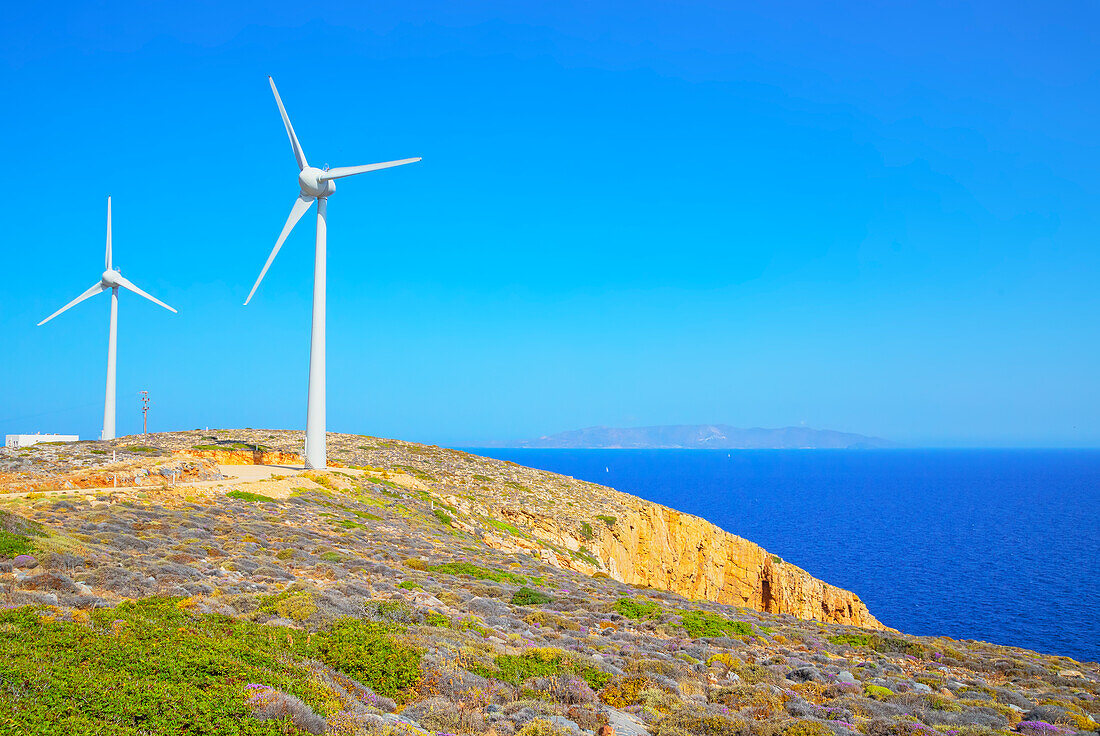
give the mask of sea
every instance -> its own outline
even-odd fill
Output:
[[[907,633],[987,641],[1090,661],[1100,660],[1100,450],[919,449],[915,450],[566,450],[466,448],[473,452],[602,484],[707,519],[730,532],[757,543],[822,580],[857,593],[881,623]]]

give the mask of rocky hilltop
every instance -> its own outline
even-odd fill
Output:
[[[305,473],[296,466],[302,433],[243,430],[164,434],[0,451],[0,734],[330,734],[340,736],[584,736],[609,723],[620,736],[1059,736],[1098,730],[1100,665],[980,642],[913,636],[881,628],[855,597],[704,521],[594,484],[441,448],[368,437],[329,435],[333,468]]]
[[[549,564],[589,575],[601,573],[621,582],[672,591],[694,598],[742,606],[765,612],[873,628],[882,627],[856,595],[823,582],[751,542],[727,532],[704,520],[597,484],[458,451],[400,441],[334,433],[329,436],[331,465],[395,474],[448,510],[453,527],[503,552],[531,554]],[[187,432],[148,435],[137,452],[130,438],[110,443],[117,458],[120,447],[128,458],[149,460],[154,455],[177,459],[175,464],[161,462],[153,478],[163,480],[162,469],[178,467],[178,482],[209,477],[186,464],[195,458],[216,463],[300,464],[301,433],[236,430],[215,433]],[[13,490],[80,482],[108,485],[103,475],[108,454],[84,442],[73,447],[53,446],[60,463],[38,472],[0,475],[0,483]],[[66,462],[85,479],[64,477]],[[26,456],[46,458],[49,453],[40,449]]]

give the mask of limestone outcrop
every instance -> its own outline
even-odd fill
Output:
[[[818,580],[805,571],[770,554],[758,545],[727,532],[703,519],[658,505],[642,503],[602,534],[594,550],[610,576],[625,582],[675,591],[688,597],[738,605],[766,612],[872,628],[882,628],[857,595]]]
[[[800,568],[769,553],[759,545],[732,534],[699,517],[607,489],[618,497],[619,515],[598,523],[577,525],[567,516],[542,514],[528,507],[498,507],[495,511],[511,525],[526,532],[529,537],[493,532],[485,535],[484,542],[500,550],[533,554],[552,564],[590,574],[603,573],[622,582],[677,592],[688,597],[747,607],[760,611],[870,628],[883,628],[856,594],[821,581]]]

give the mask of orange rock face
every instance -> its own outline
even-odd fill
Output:
[[[623,494],[616,494],[620,513],[612,525],[591,530],[592,538],[581,538],[569,518],[541,514],[529,508],[503,507],[494,511],[532,536],[531,540],[496,532],[486,536],[484,542],[503,551],[532,553],[551,564],[589,574],[601,572],[623,582],[677,592],[688,597],[742,606],[766,612],[870,628],[884,628],[855,593],[824,583],[807,572],[772,555],[758,545],[730,533],[701,518]]]
[[[805,571],[770,554],[758,545],[729,533],[703,519],[661,506],[643,503],[601,535],[595,555],[605,562],[608,574],[622,581],[675,591],[690,597],[738,605],[766,612],[872,628],[882,628],[857,595],[818,580]]]

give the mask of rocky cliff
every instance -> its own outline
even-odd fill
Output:
[[[738,605],[761,611],[872,628],[882,628],[856,594],[819,581],[803,570],[768,553],[758,545],[729,533],[703,519],[654,504],[642,504],[602,534],[596,549],[610,576],[625,582],[675,591],[688,597]]]
[[[496,514],[508,524],[485,532],[484,542],[500,550],[533,554],[552,564],[590,574],[600,573],[629,584],[672,591],[692,598],[747,607],[760,611],[871,628],[884,628],[855,593],[825,583],[749,541],[732,534],[703,519],[606,488],[601,499],[619,515],[601,514],[595,525],[580,521],[567,512],[541,513],[534,507],[496,503],[490,509],[457,497],[447,499],[472,515]]]

